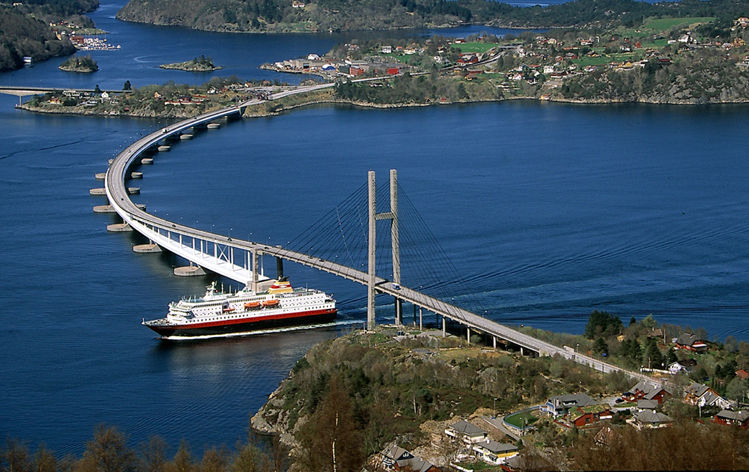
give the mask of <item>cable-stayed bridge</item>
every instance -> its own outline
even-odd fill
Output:
[[[556,355],[589,365],[605,372],[619,371],[623,369],[537,339],[447,302],[448,296],[437,297],[424,292],[448,285],[428,278],[436,275],[428,269],[435,262],[434,251],[426,255],[418,242],[434,240],[397,184],[397,174],[392,170],[389,187],[376,188],[374,172],[370,172],[368,182],[285,248],[212,233],[174,222],[150,214],[130,200],[126,184],[133,166],[138,165],[142,157],[184,134],[192,134],[196,129],[217,124],[218,120],[241,117],[245,107],[261,101],[252,100],[242,104],[178,122],[145,136],[124,149],[111,163],[105,177],[105,192],[110,204],[126,224],[159,246],[201,267],[236,281],[250,285],[255,292],[262,278],[259,274],[259,257],[265,254],[333,274],[368,287],[368,329],[374,329],[375,294],[388,294],[396,299],[396,322],[401,323],[401,304],[405,302],[434,313],[442,318],[443,335],[448,319],[466,327],[468,341],[473,333],[490,336],[495,347],[498,341],[517,346],[522,352],[528,351],[542,355]],[[416,269],[423,281],[418,288],[407,284],[408,278],[402,278],[401,255],[420,254],[426,262]],[[387,262],[378,266],[377,247],[381,247],[389,234],[390,257],[378,258]],[[410,212],[417,224],[417,231],[413,232],[400,223]],[[389,195],[391,201],[387,212],[377,212],[377,203]],[[390,232],[377,231],[379,221],[390,224]],[[638,373],[625,371],[629,375],[643,379],[653,380]],[[399,210],[398,196],[407,204]],[[366,239],[366,244],[355,243]],[[407,264],[402,270],[410,270]]]

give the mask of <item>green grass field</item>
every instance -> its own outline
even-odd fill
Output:
[[[538,421],[538,417],[534,416],[531,411],[523,411],[510,415],[505,418],[505,421],[510,424],[519,428],[522,428],[526,426],[531,425],[537,421]]]
[[[676,27],[689,27],[692,25],[699,23],[707,23],[715,20],[715,17],[685,17],[683,18],[673,18],[655,19],[643,25],[643,28],[648,28],[660,32],[664,32]]]
[[[458,48],[464,53],[483,53],[492,48],[497,46],[497,44],[490,43],[476,42],[468,42],[463,44],[453,44],[451,48]]]

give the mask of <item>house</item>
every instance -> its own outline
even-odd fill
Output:
[[[697,352],[701,352],[707,349],[707,345],[704,341],[699,339],[692,334],[688,333],[684,333],[676,339],[675,344],[678,349],[683,349],[692,351]]]
[[[715,415],[713,422],[725,425],[736,425],[743,429],[747,429],[749,426],[749,411],[745,410],[735,411],[724,409]]]
[[[669,426],[673,421],[673,419],[662,413],[651,410],[642,410],[635,415],[631,421],[634,426],[639,429],[646,428],[659,428]]]
[[[637,401],[637,407],[636,407],[638,411],[649,410],[656,411],[659,405],[657,401],[653,400],[648,400],[642,399]]]
[[[472,448],[477,454],[479,458],[488,463],[496,465],[502,464],[508,459],[518,454],[518,449],[516,445],[505,443],[501,443],[491,440],[487,440],[477,443],[475,443]]]
[[[383,45],[381,49],[381,52],[384,54],[391,54],[392,52],[392,46],[390,45]]]
[[[554,66],[552,65],[545,65],[543,69],[543,73],[546,74],[550,74],[554,72]]]
[[[693,383],[685,389],[684,393],[685,401],[690,404],[697,405],[699,401],[706,393],[711,392],[714,394],[716,393],[713,389],[703,384],[697,383]]]
[[[553,416],[557,416],[567,414],[570,410],[574,408],[591,406],[597,404],[594,400],[584,393],[579,393],[575,394],[554,396],[549,398],[544,406],[542,406],[542,411],[545,411]]]
[[[746,371],[742,369],[735,372],[736,376],[740,378],[742,380],[746,380],[748,377],[749,379],[749,373],[746,372]]]
[[[439,468],[427,461],[417,456],[404,449],[399,447],[394,443],[383,450],[381,454],[382,465],[385,470],[398,471],[421,472],[440,472]]]
[[[693,368],[696,366],[697,362],[693,359],[685,359],[673,363],[668,366],[668,369],[671,374],[675,375],[679,373],[691,373]]]
[[[480,442],[486,440],[488,433],[482,429],[464,420],[460,420],[446,429],[445,432],[448,436],[459,439],[468,444]]]
[[[613,417],[611,410],[607,405],[601,404],[597,404],[586,407],[578,407],[570,410],[567,419],[569,423],[579,428],[581,428],[596,423],[601,420],[610,419]]]
[[[702,407],[709,406],[717,406],[723,409],[729,409],[733,407],[732,403],[728,400],[716,394],[710,392],[703,397],[698,404]]]
[[[654,385],[646,381],[640,381],[627,392],[622,395],[622,399],[633,402],[641,399],[654,400],[661,404],[665,397],[672,395],[662,387]]]

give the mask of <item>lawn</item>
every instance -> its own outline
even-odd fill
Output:
[[[464,53],[484,53],[490,49],[499,45],[493,43],[475,42],[469,42],[461,44],[453,44],[451,48],[458,48]]]
[[[666,18],[653,20],[643,25],[643,28],[648,28],[656,31],[663,32],[668,31],[676,27],[689,27],[698,23],[707,23],[715,20],[715,17],[685,17],[683,18]]]
[[[533,410],[526,410],[507,416],[504,420],[508,423],[519,428],[522,428],[526,426],[531,425],[536,422],[539,418],[533,414]]]

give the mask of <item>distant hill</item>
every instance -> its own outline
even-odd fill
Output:
[[[26,0],[17,6],[0,5],[0,71],[14,70],[24,66],[23,56],[31,57],[33,62],[43,61],[52,57],[72,55],[76,50],[67,37],[59,38],[48,23],[74,17],[80,24],[81,14],[95,10],[99,4],[99,0]]]
[[[632,26],[640,24],[645,18],[685,16],[710,16],[725,18],[749,15],[749,0],[687,0],[654,4],[632,0],[578,0],[558,5],[524,8],[487,0],[216,0],[131,0],[116,16],[121,20],[163,25],[178,25],[202,30],[236,32],[291,32],[377,30],[442,26],[454,26],[468,23],[510,27],[576,28],[589,27],[609,28],[621,24]]]

